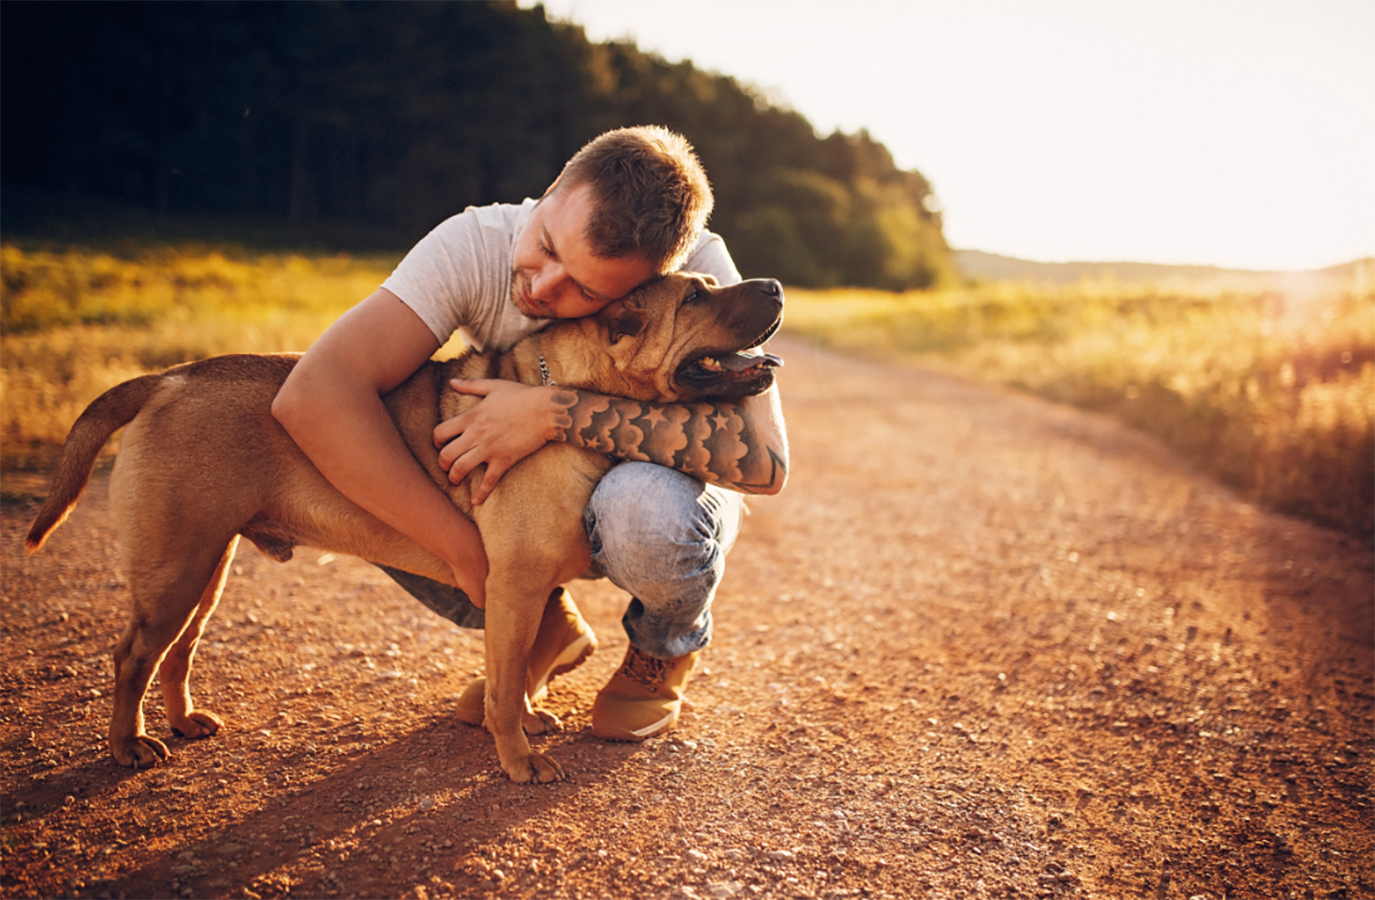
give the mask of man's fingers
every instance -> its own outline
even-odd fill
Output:
[[[434,430],[433,440],[436,447],[441,447],[465,431],[472,423],[480,407],[475,407],[453,418],[440,422]],[[525,386],[500,379],[475,379],[471,380],[451,379],[450,386],[457,392],[476,396],[485,397],[496,390],[506,388],[521,388]]]
[[[459,484],[474,469],[481,464],[480,460],[476,459],[474,454],[469,453],[458,456],[451,465],[447,466],[449,473],[449,481],[453,484]],[[445,465],[441,458],[441,466]]]
[[[439,465],[449,473],[449,481],[456,485],[485,464],[487,468],[473,484],[472,497],[474,504],[486,499],[505,472],[518,461],[536,450],[549,439],[539,420],[540,396],[537,388],[499,379],[455,380],[449,382],[454,390],[501,402],[480,402],[466,412],[437,425],[433,433],[434,442],[439,449]]]
[[[460,439],[454,439],[441,444],[438,457],[440,467],[446,471],[450,470],[453,465],[470,448]]]
[[[436,447],[443,447],[462,433],[465,429],[467,413],[441,422],[435,428],[433,434],[433,441]]]
[[[504,383],[499,379],[452,379],[449,384],[453,389],[461,393],[480,396],[486,396],[497,386]]]
[[[499,465],[492,461],[488,461],[486,471],[479,484],[472,492],[472,502],[476,505],[482,504],[491,493],[509,466]]]

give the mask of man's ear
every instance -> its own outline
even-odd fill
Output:
[[[638,336],[648,324],[648,314],[644,309],[622,302],[618,302],[604,309],[599,315],[606,325],[608,332],[608,343],[614,344],[624,337]]]

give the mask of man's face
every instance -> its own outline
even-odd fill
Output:
[[[512,281],[512,300],[521,313],[534,318],[574,318],[596,313],[609,303],[624,296],[654,274],[651,265],[639,254],[611,260],[596,257],[584,235],[593,209],[591,190],[585,184],[551,191],[536,205],[515,248]]]

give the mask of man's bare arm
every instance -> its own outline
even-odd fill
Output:
[[[415,460],[385,408],[382,397],[422,365],[439,344],[426,325],[392,293],[380,289],[335,322],[297,364],[274,401],[272,413],[321,472],[345,496],[446,561],[454,571],[457,583],[481,607],[488,562],[478,532]]]
[[[553,400],[567,411],[558,438],[576,446],[628,460],[653,462],[688,474],[712,484],[750,494],[775,494],[783,488],[788,471],[788,451],[776,389],[740,402],[701,402],[689,404],[658,404],[556,387]]]

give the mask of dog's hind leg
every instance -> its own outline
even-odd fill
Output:
[[[229,566],[234,556],[239,539],[237,534],[229,543],[201,597],[192,617],[159,666],[159,676],[169,723],[178,734],[188,738],[199,738],[213,735],[224,724],[222,719],[209,711],[195,709],[189,686],[189,677],[196,648],[207,622],[217,605],[228,577]]]
[[[209,543],[220,551],[182,548],[169,551],[158,564],[130,566],[129,578],[133,600],[131,619],[114,651],[115,679],[112,716],[108,736],[111,752],[120,764],[137,768],[151,767],[170,756],[166,745],[146,733],[142,702],[152,678],[172,644],[180,638],[208,597],[208,608],[212,608],[230,556],[225,542]],[[193,639],[182,661],[188,666]],[[195,632],[203,623],[203,614]]]

